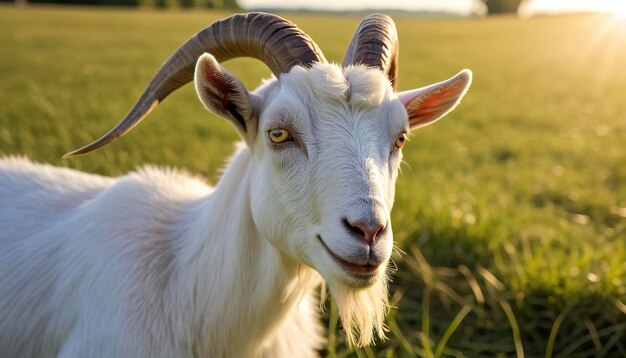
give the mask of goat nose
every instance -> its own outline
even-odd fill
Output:
[[[349,231],[357,238],[365,242],[370,246],[374,244],[378,234],[382,232],[386,227],[385,223],[381,222],[377,220],[371,220],[373,221],[359,219],[357,220],[352,220],[344,219],[344,224]]]

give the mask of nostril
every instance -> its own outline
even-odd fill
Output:
[[[376,241],[377,235],[385,229],[385,225],[379,222],[369,225],[364,221],[359,220],[352,222],[344,218],[343,223],[347,230],[351,232],[354,236],[365,242],[369,245],[371,245]]]
[[[343,223],[347,230],[351,232],[353,234],[359,237],[359,238],[363,238],[365,236],[365,232],[359,227],[351,224],[348,220],[344,218],[343,221]]]

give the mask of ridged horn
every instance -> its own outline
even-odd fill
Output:
[[[309,66],[315,62],[326,62],[324,55],[312,39],[294,24],[276,15],[264,13],[248,13],[246,14],[237,14],[211,24],[193,36],[176,50],[157,72],[149,83],[145,91],[131,110],[115,127],[99,139],[88,145],[66,154],[64,158],[88,153],[110,143],[123,136],[143,120],[154,107],[171,93],[183,85],[193,80],[195,62],[205,52],[210,52],[219,62],[238,57],[252,57],[263,61],[277,77],[282,73],[287,73],[294,65]]]
[[[345,55],[343,65],[344,67],[355,64],[362,64],[372,67],[380,68],[388,77],[392,84],[394,91],[396,90],[396,82],[398,70],[398,56],[399,46],[397,33],[395,24],[389,16],[382,14],[373,14],[364,18],[359,25],[349,45]]]

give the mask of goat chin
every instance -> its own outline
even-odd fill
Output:
[[[372,344],[375,339],[375,332],[380,339],[386,339],[385,334],[384,319],[388,310],[388,279],[387,275],[381,275],[372,285],[362,288],[351,287],[342,283],[337,280],[328,281],[327,283],[331,294],[336,301],[341,322],[348,342],[352,345],[363,346]]]

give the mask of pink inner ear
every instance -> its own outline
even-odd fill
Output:
[[[229,89],[233,85],[229,79],[220,69],[205,63],[205,69],[202,73],[205,81],[204,87],[211,91],[214,96],[220,96],[212,100],[217,100],[228,101],[228,97]]]
[[[461,80],[457,80],[447,85],[424,92],[411,97],[401,99],[407,110],[410,126],[423,125],[435,120],[441,117],[454,107],[462,93],[465,86],[465,81]]]
[[[422,106],[428,108],[435,108],[446,104],[457,98],[459,93],[460,87],[457,83],[438,90],[428,95],[424,99],[421,103]]]
[[[247,130],[247,126],[241,113],[242,109],[238,106],[237,101],[243,100],[237,97],[242,90],[235,81],[232,80],[229,75],[211,63],[207,61],[203,63],[204,67],[202,74],[204,82],[202,85],[205,101],[210,102],[214,110],[235,120],[241,125],[244,130]]]

